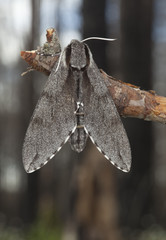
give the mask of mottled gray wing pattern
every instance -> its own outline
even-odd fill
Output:
[[[115,166],[123,171],[127,172],[130,170],[131,162],[131,152],[129,142],[124,128],[119,115],[116,108],[111,96],[106,86],[99,70],[93,60],[91,58],[90,65],[87,70],[87,75],[84,80],[84,108],[85,128],[91,139],[101,153]]]
[[[43,91],[40,99],[36,107],[34,112],[25,137],[23,148],[23,161],[26,172],[32,172],[38,169],[47,163],[56,153],[68,139],[73,131],[76,125],[74,114],[75,108],[72,91],[72,78],[69,84],[68,77],[68,70],[66,66],[64,66],[64,61],[61,61],[57,72],[55,65],[50,75]]]

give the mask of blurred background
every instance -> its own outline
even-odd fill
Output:
[[[166,0],[141,0],[137,1],[129,0],[53,0],[0,0],[0,240],[34,240],[52,239],[59,240],[148,240],[166,239],[166,126],[137,119],[123,119],[126,130],[131,144],[132,154],[132,167],[130,173],[126,174],[118,170],[113,166],[101,155],[93,144],[89,141],[85,150],[79,154],[73,152],[67,143],[62,149],[46,166],[34,173],[28,174],[24,171],[21,154],[24,136],[34,108],[41,92],[47,77],[38,72],[32,72],[21,78],[21,73],[26,70],[27,65],[20,57],[20,50],[33,50],[45,42],[46,28],[53,27],[57,29],[62,47],[66,46],[73,38],[80,39],[93,36],[116,38],[116,42],[90,41],[88,43],[98,67],[103,69],[110,75],[123,81],[137,85],[146,90],[154,89],[157,94],[166,96]]]

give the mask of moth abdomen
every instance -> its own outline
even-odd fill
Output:
[[[77,102],[77,109],[75,113],[76,120],[77,124],[75,131],[73,133],[70,138],[70,143],[72,150],[76,151],[77,152],[82,152],[85,147],[88,136],[87,135],[84,128],[84,114],[83,103],[81,102]]]
[[[84,147],[85,149],[87,139],[88,137],[84,129],[84,126],[83,125],[79,125],[79,127],[78,125],[75,131],[71,136],[69,142],[70,140],[70,143],[72,150],[78,152],[78,153],[82,151],[83,151]]]

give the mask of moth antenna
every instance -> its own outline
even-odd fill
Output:
[[[111,41],[115,41],[116,39],[105,38],[97,37],[90,37],[85,39],[84,39],[80,42],[84,42],[90,40],[98,40]]]

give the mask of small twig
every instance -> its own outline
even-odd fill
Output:
[[[146,91],[142,90],[138,87],[118,80],[112,77],[107,75],[104,71],[101,70],[106,82],[108,88],[111,94],[120,115],[124,117],[131,117],[138,118],[150,121],[154,121],[162,123],[166,123],[166,97],[156,95],[154,91]],[[32,67],[29,69],[34,69],[49,75],[56,61],[58,60],[59,56],[56,54],[60,52],[60,46],[58,37],[55,30],[51,28],[47,30],[47,41],[43,47],[39,47],[37,50],[29,51],[21,51],[21,57]]]

